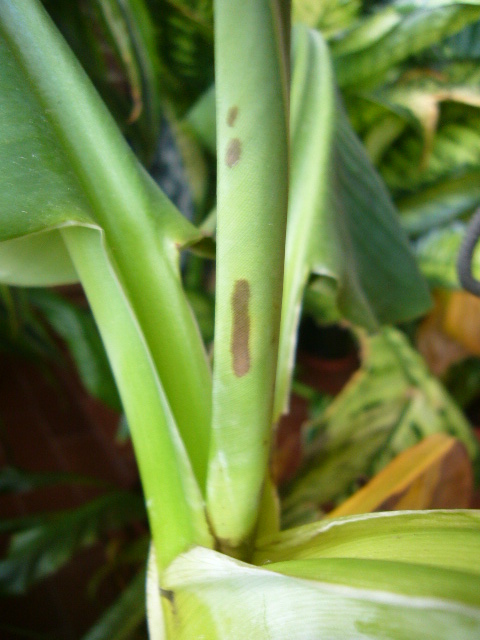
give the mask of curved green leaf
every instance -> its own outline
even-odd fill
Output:
[[[442,180],[430,187],[425,188],[416,193],[398,200],[397,204],[401,218],[401,226],[412,236],[417,236],[436,229],[456,219],[470,214],[480,203],[480,171],[470,171],[460,176]]]
[[[158,397],[159,375],[180,430],[192,457],[196,475],[201,485],[205,482],[210,424],[211,376],[203,344],[181,285],[178,263],[178,247],[201,237],[200,233],[184,219],[141,167],[74,57],[38,2],[29,0],[21,5],[10,1],[0,2],[0,62],[4,87],[0,102],[0,242],[0,270],[25,285],[28,275],[34,278],[32,284],[51,284],[72,280],[73,266],[59,238],[69,243],[68,252],[78,250],[77,241],[87,253],[88,237],[93,248],[89,258],[78,258],[76,268],[91,269],[83,261],[92,259],[100,271],[89,276],[95,286],[95,277],[116,300],[124,321],[136,337],[137,356],[147,368],[152,390],[157,388],[156,411],[166,411],[163,390]],[[153,430],[157,420],[144,418]],[[129,349],[119,341],[114,350]],[[175,331],[161,331],[158,327],[175,327]],[[118,327],[121,321],[108,320],[111,326]],[[129,395],[129,386],[125,382],[122,393]],[[128,417],[133,432],[136,418]],[[189,388],[189,402],[185,402],[185,388]],[[168,421],[173,420],[168,409]]]
[[[467,225],[457,222],[446,227],[434,230],[420,238],[416,244],[416,248],[420,266],[423,272],[433,287],[452,288],[459,288],[457,269],[457,262],[459,250],[467,229]],[[480,272],[480,253],[475,252],[471,268],[478,278]]]
[[[153,575],[149,574],[149,617],[155,605],[156,627],[150,626],[151,637],[157,640],[170,632],[180,640],[203,636],[212,640],[243,640],[247,638],[285,640],[292,638],[343,640],[349,638],[404,640],[412,638],[426,640],[475,639],[480,629],[480,604],[478,594],[478,576],[471,573],[412,564],[352,560],[348,557],[306,562],[286,562],[281,565],[271,564],[261,568],[242,563],[212,551],[196,548],[181,556],[169,568],[159,597]]]
[[[304,289],[311,274],[328,279],[336,284],[336,300],[342,316],[355,323],[373,329],[381,323],[406,320],[425,311],[430,304],[429,294],[416,265],[413,254],[398,224],[395,210],[389,196],[349,124],[338,97],[335,102],[333,79],[327,50],[319,35],[313,31],[297,28],[295,35],[291,121],[292,153],[282,318],[275,410],[277,418],[284,408],[288,396],[298,320]]]
[[[480,605],[480,596],[478,590],[479,576],[468,571],[447,569],[422,564],[420,557],[418,563],[383,560],[348,558],[319,558],[321,559],[289,561],[265,565],[270,570],[294,577],[314,580],[323,583],[373,591],[413,597],[449,600],[479,609]]]
[[[320,558],[357,558],[395,561],[441,567],[461,571],[475,575],[480,581],[480,510],[436,510],[432,511],[397,511],[349,516],[336,519],[328,519],[283,531],[272,538],[259,541],[253,560],[255,564],[260,564]]]
[[[360,21],[345,34],[332,43],[332,52],[338,82],[340,86],[357,90],[359,86],[383,81],[392,67],[462,29],[465,26],[478,20],[480,16],[480,3],[476,0],[457,1],[453,0],[424,0],[417,2],[410,0],[396,0]]]

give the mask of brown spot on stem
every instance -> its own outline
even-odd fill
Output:
[[[237,377],[241,377],[247,374],[250,368],[249,336],[250,332],[250,320],[249,311],[250,289],[249,282],[244,279],[236,280],[231,302],[233,315],[233,320],[231,342],[231,350],[233,362],[233,371]]]
[[[238,114],[238,110],[239,111],[237,106],[234,106],[229,109],[227,116],[227,124],[229,127],[233,127],[237,118]]]
[[[231,168],[236,165],[239,161],[241,156],[242,149],[241,148],[241,143],[238,138],[234,138],[229,141],[227,148],[225,161],[228,167]]]

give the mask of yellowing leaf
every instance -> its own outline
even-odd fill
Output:
[[[444,329],[447,334],[465,347],[474,355],[480,355],[480,299],[473,295],[463,291],[455,292],[451,295],[445,312]]]
[[[457,440],[443,433],[437,433],[401,453],[366,485],[336,509],[329,513],[328,518],[376,511],[444,508],[468,508],[471,499],[473,483],[473,475],[470,461],[464,445]]]

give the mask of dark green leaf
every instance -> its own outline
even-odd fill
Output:
[[[10,466],[5,466],[0,471],[0,493],[17,492],[25,492],[30,491],[44,487],[61,484],[77,484],[87,486],[105,487],[106,483],[94,478],[83,476],[77,474],[64,472],[52,473],[34,473]]]
[[[188,108],[211,83],[213,79],[213,0],[150,0],[151,11],[156,20],[156,27],[158,31],[158,42],[161,72],[162,89],[167,91],[180,111]]]
[[[98,398],[117,411],[121,411],[121,403],[102,341],[99,334],[91,313],[88,309],[83,309],[67,301],[60,296],[46,290],[30,290],[29,297],[31,302],[43,315],[51,326],[67,344],[76,364],[81,378],[87,390],[93,395]]]
[[[416,193],[398,200],[397,204],[401,218],[401,224],[408,234],[414,237],[437,228],[460,218],[464,218],[480,205],[480,171],[471,171],[460,176],[442,180],[429,187],[420,190]]]
[[[460,247],[466,232],[466,225],[459,222],[457,222],[442,228],[435,229],[421,237],[416,244],[416,249],[422,271],[433,287],[454,288],[459,288],[457,269],[457,260]],[[480,276],[480,253],[475,251],[472,263],[472,269],[477,278]]]
[[[144,0],[107,0],[66,3],[55,0],[43,0],[47,9],[116,118],[117,122],[144,161],[150,162],[157,141],[160,124],[160,92],[158,78],[159,63],[157,54],[154,24]]]
[[[35,582],[58,570],[80,549],[94,543],[102,533],[131,521],[143,518],[145,514],[142,498],[126,492],[114,492],[96,499],[78,508],[51,515],[37,516],[37,523],[13,536],[6,558],[0,561],[0,590],[7,593],[22,593]]]

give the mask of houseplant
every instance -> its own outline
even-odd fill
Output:
[[[289,172],[289,81],[290,17],[288,3],[255,0],[216,3],[216,78],[218,149],[216,317],[213,376],[181,283],[178,266],[180,248],[206,244],[203,233],[185,220],[140,167],[60,35],[36,0],[17,3],[0,1],[2,83],[0,269],[3,282],[20,285],[47,285],[81,280],[104,341],[128,420],[140,470],[153,539],[149,583],[149,623],[151,638],[332,637],[476,637],[480,624],[478,593],[479,516],[476,512],[375,514],[323,522],[279,533],[275,492],[267,473],[271,430],[287,400],[295,331],[303,290],[311,271],[326,277],[345,316],[373,331],[380,322],[408,319],[429,306],[428,292],[377,175],[368,173],[365,190],[351,191],[349,178],[361,151],[336,98],[328,52],[319,35],[300,28],[295,35],[292,92],[292,152]],[[468,20],[478,18],[478,6],[471,2]]]

